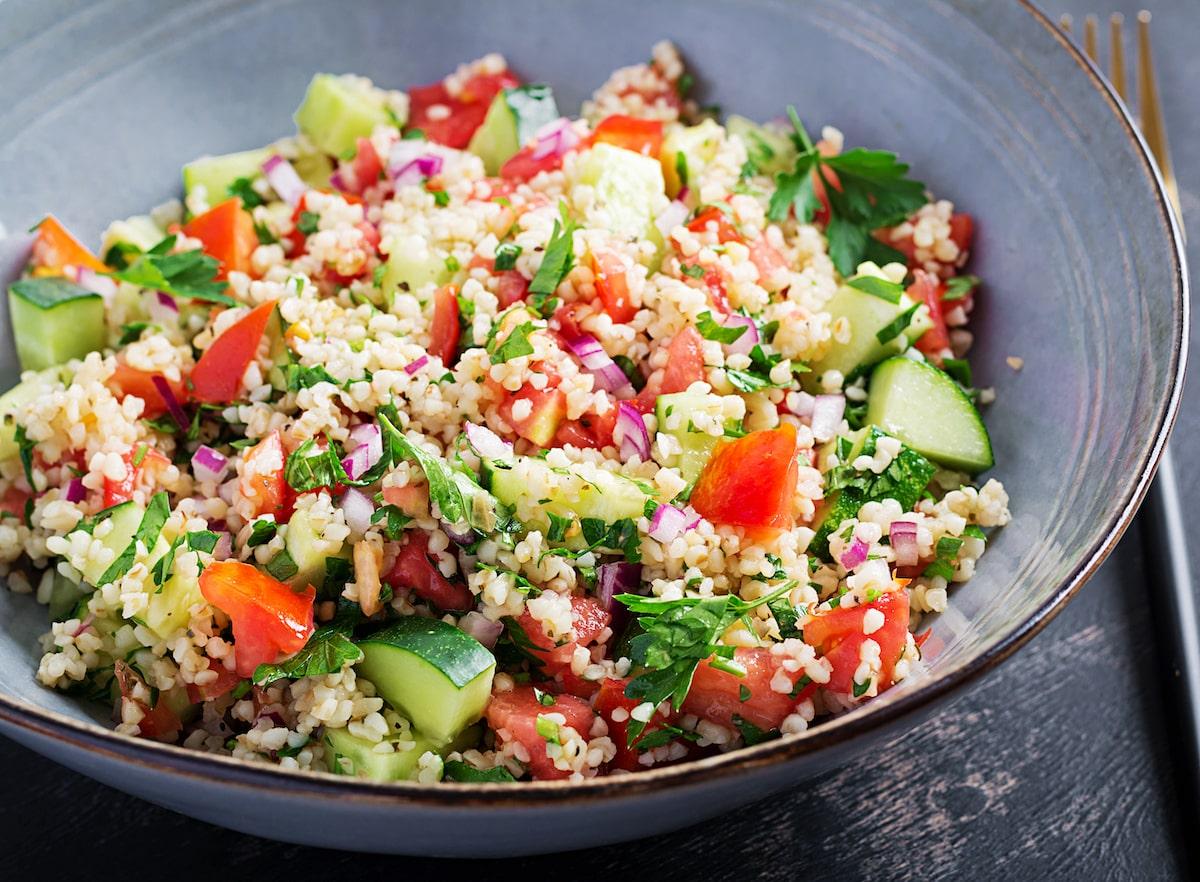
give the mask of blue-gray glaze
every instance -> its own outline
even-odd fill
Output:
[[[506,854],[572,848],[664,831],[720,813],[776,789],[799,785],[888,734],[917,723],[933,702],[1010,652],[1045,623],[1114,544],[1141,496],[1177,402],[1184,353],[1185,281],[1176,238],[1143,151],[1112,101],[1044,21],[1020,3],[956,2],[637,2],[359,3],[111,0],[90,4],[4,0],[0,5],[0,224],[21,231],[49,210],[93,240],[110,218],[132,214],[177,193],[179,165],[196,155],[256,146],[290,130],[290,114],[314,70],[357,71],[395,88],[437,79],[460,61],[497,49],[524,75],[553,83],[563,108],[575,107],[615,66],[644,59],[653,40],[672,37],[694,66],[704,98],[751,117],[771,118],[792,102],[811,125],[835,124],[851,144],[895,149],[936,192],[976,215],[978,233],[972,270],[987,280],[976,319],[976,376],[999,395],[986,416],[1016,519],[993,542],[976,578],[958,590],[929,642],[930,675],[805,736],[678,768],[588,784],[440,790],[291,775],[117,737],[95,725],[104,713],[38,687],[32,677],[45,612],[28,598],[0,591],[0,731],[87,775],[196,817],[266,836],[334,847],[430,854]],[[0,242],[0,272],[19,262],[25,240]],[[0,343],[0,374],[15,378],[13,348]],[[1010,354],[1026,361],[1020,373],[1005,365]]]

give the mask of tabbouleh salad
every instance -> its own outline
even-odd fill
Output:
[[[386,780],[500,782],[623,775],[793,734],[869,700],[921,669],[922,616],[945,609],[949,586],[971,578],[992,529],[1010,518],[1001,484],[971,482],[994,463],[965,352],[979,280],[965,273],[973,219],[929,194],[892,152],[848,147],[833,127],[810,135],[796,110],[765,125],[697,106],[676,48],[658,43],[650,62],[618,69],[574,118],[564,116],[549,85],[524,84],[497,54],[464,65],[436,84],[389,92],[358,76],[315,75],[295,116],[299,132],[265,148],[197,159],[183,167],[185,199],[111,225],[93,253],[51,215],[38,224],[28,271],[8,291],[22,380],[0,399],[0,576],[50,607],[38,681],[112,707],[117,731],[253,761]]]

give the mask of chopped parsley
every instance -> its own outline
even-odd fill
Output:
[[[561,220],[556,220],[541,263],[529,287],[529,294],[543,298],[537,303],[544,303],[545,298],[552,296],[562,280],[569,272],[574,264],[573,245],[573,237],[576,227],[575,222],[568,217],[565,203],[560,203]]]
[[[307,236],[317,232],[319,225],[320,215],[314,212],[306,211],[302,211],[299,216],[296,225],[297,230],[304,235]]]
[[[279,664],[260,664],[253,673],[253,683],[264,686],[281,679],[295,680],[306,677],[337,673],[347,664],[354,664],[363,658],[362,650],[352,642],[353,630],[358,618],[358,612],[348,603],[340,608],[334,620],[316,630],[302,649],[294,655]]]
[[[115,582],[126,574],[135,562],[139,542],[146,549],[151,549],[157,540],[170,513],[170,505],[167,493],[160,491],[152,497],[134,535],[126,547],[101,576],[97,584],[101,586]]]
[[[700,279],[704,277],[705,273],[704,268],[697,264],[681,264],[680,271],[687,277],[695,279]]]
[[[254,548],[268,543],[276,536],[278,527],[273,520],[259,519],[253,522],[250,536],[247,541],[247,547]]]
[[[443,779],[463,783],[512,783],[517,781],[506,768],[499,766],[484,770],[477,769],[462,760],[448,760],[444,763],[443,772]]]
[[[968,274],[953,276],[946,281],[942,301],[955,301],[964,298],[978,286],[981,280],[976,276]]]
[[[398,541],[406,526],[413,520],[396,506],[391,504],[386,504],[379,507],[372,516],[371,523],[382,523],[385,536],[390,541]]]
[[[687,187],[689,183],[689,169],[686,154],[682,151],[676,151],[674,162],[675,171],[680,183],[680,187]]]
[[[247,177],[239,177],[226,187],[227,196],[237,197],[241,200],[243,208],[250,209],[265,204],[264,198],[254,189],[252,180]]]
[[[878,342],[885,344],[899,337],[911,323],[917,311],[923,304],[918,303],[905,310],[892,321],[876,332],[876,338]]]
[[[282,582],[288,581],[299,572],[299,568],[290,554],[285,550],[281,550],[267,563],[265,568],[272,577]]]
[[[497,272],[511,270],[515,268],[516,261],[522,251],[522,247],[513,243],[502,243],[495,250],[494,268]]]
[[[125,346],[140,339],[142,332],[153,325],[147,322],[135,322],[133,323],[125,324],[121,326],[121,335],[118,341],[118,346]]]
[[[849,279],[846,284],[855,289],[879,298],[893,304],[899,304],[904,291],[903,286],[875,276],[865,275]]]
[[[706,311],[698,315],[696,327],[703,339],[712,340],[728,345],[734,343],[744,335],[749,326],[744,325],[737,325],[728,327],[720,324],[715,320],[711,312]]]
[[[494,337],[489,348],[491,364],[497,364],[504,363],[514,358],[532,354],[535,350],[528,336],[538,328],[531,322],[527,321],[515,327],[507,334],[502,342],[497,345]]]
[[[286,364],[285,369],[286,387],[288,391],[294,392],[314,386],[321,382],[327,382],[335,385],[339,385],[338,381],[321,365],[307,366],[296,364]]]
[[[177,253],[170,253],[177,239],[176,235],[171,235],[137,258],[127,267],[111,274],[114,278],[145,288],[161,291],[177,298],[198,300],[235,307],[238,302],[224,293],[229,283],[215,279],[220,263],[199,249]]]

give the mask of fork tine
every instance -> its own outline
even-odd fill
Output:
[[[1114,13],[1110,18],[1110,69],[1109,78],[1115,89],[1122,100],[1128,103],[1128,96],[1126,72],[1123,43],[1123,25],[1124,17],[1119,13]]]
[[[1151,14],[1143,9],[1138,15],[1138,98],[1140,117],[1140,126],[1144,137],[1159,166],[1166,187],[1182,231],[1183,223],[1178,191],[1171,164],[1164,122],[1152,57],[1149,29]]]

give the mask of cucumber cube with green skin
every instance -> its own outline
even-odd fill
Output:
[[[82,599],[90,594],[90,588],[83,584],[77,584],[60,573],[56,572],[53,578],[48,605],[48,611],[51,622],[65,621],[77,607]]]
[[[149,251],[166,236],[166,232],[148,215],[136,215],[126,219],[115,221],[109,225],[102,237],[101,251],[105,254],[116,244],[127,244],[132,245],[142,251]]]
[[[667,194],[674,197],[685,184],[679,177],[678,162],[679,153],[683,155],[689,179],[693,180],[715,157],[724,137],[723,129],[713,119],[706,119],[697,125],[672,129],[662,144],[661,163]]]
[[[331,188],[330,180],[334,170],[333,162],[326,154],[318,152],[307,152],[290,161],[298,175],[310,188],[325,190]]]
[[[133,501],[126,501],[111,508],[107,520],[111,522],[111,526],[100,540],[104,546],[112,552],[112,557],[107,562],[91,558],[85,565],[82,572],[84,580],[96,587],[100,579],[114,559],[122,553],[133,538],[143,518],[144,510],[139,504]]]
[[[443,757],[454,751],[466,750],[478,743],[481,734],[478,727],[470,727],[448,744],[440,744],[414,729],[410,731],[411,749],[382,753],[375,752],[376,743],[354,735],[344,728],[325,728],[324,735],[328,767],[334,774],[351,775],[379,781],[411,780],[417,775],[420,756],[431,751]]]
[[[380,285],[387,305],[391,306],[397,293],[403,291],[415,294],[428,284],[443,285],[449,277],[444,256],[440,256],[430,248],[424,237],[412,235],[403,235],[396,238],[393,248],[387,259]]]
[[[229,198],[229,187],[240,178],[253,179],[262,174],[261,165],[277,151],[268,147],[214,156],[203,156],[183,166],[182,173],[185,194],[190,195],[199,187],[204,187],[204,199],[211,208]]]
[[[17,425],[14,418],[16,412],[48,391],[58,375],[58,371],[44,371],[38,376],[21,382],[0,396],[0,462],[18,457],[19,449],[15,438]]]
[[[417,730],[439,744],[448,742],[482,717],[490,696],[496,661],[493,655],[476,640],[459,629],[438,619],[408,616],[359,641],[364,657],[357,665],[358,671],[375,685],[378,694],[410,720]]]
[[[290,582],[295,589],[302,590],[311,585],[320,590],[325,578],[327,556],[350,559],[350,549],[343,544],[330,548],[330,544],[318,536],[313,526],[311,517],[305,509],[294,513],[286,527],[285,547],[298,569]]]
[[[847,379],[857,376],[888,356],[902,352],[932,326],[926,305],[917,303],[906,293],[900,292],[895,303],[844,283],[825,306],[833,322],[846,318],[851,335],[846,343],[832,342],[825,356],[809,365],[811,370],[800,380],[806,390],[815,393],[821,391],[821,377],[826,371],[837,370]],[[914,306],[918,307],[904,330],[889,340],[881,341],[876,337]]]
[[[994,458],[988,431],[975,405],[951,377],[932,365],[896,356],[883,362],[874,369],[869,387],[866,419],[923,455],[945,467],[975,474],[993,467]]]
[[[105,305],[100,295],[60,278],[45,277],[20,280],[9,287],[9,309],[17,352],[23,370],[39,370],[61,364],[73,358],[81,358],[90,352],[103,348],[106,342]]]
[[[302,102],[294,116],[297,127],[323,152],[338,158],[353,155],[358,137],[369,137],[377,125],[393,124],[380,93],[355,77],[318,73],[312,79]]]
[[[760,174],[770,175],[792,170],[797,154],[796,148],[786,134],[757,124],[746,118],[736,115],[731,115],[726,119],[725,126],[727,132],[742,139],[746,146],[748,158],[756,167]]]
[[[483,122],[473,135],[467,149],[482,159],[487,175],[498,175],[502,165],[532,139],[537,131],[560,116],[550,87],[542,84],[531,84],[502,90],[493,98]]]
[[[687,415],[705,406],[706,395],[687,392],[659,395],[656,401],[656,414],[659,431],[673,435],[679,442],[682,448],[678,467],[683,478],[690,484],[694,483],[709,460],[714,449],[723,436],[716,436],[690,429]],[[676,414],[684,415],[678,428],[672,429],[668,428],[670,418]],[[727,428],[738,428],[734,420]]]
[[[603,220],[605,228],[612,234],[623,237],[648,239],[656,244],[660,253],[663,245],[662,236],[653,222],[657,209],[664,204],[665,187],[661,165],[657,159],[602,142],[595,145],[581,156],[577,166],[578,182],[593,187],[596,206],[606,214]]]
[[[859,510],[866,501],[858,491],[850,489],[828,493],[818,508],[812,522],[815,528],[815,533],[807,549],[808,553],[824,560],[829,560],[829,538],[843,521],[857,516]]]

